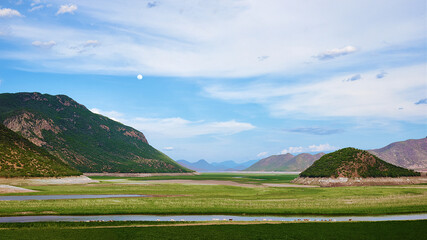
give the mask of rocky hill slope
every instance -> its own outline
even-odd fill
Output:
[[[266,158],[260,160],[245,170],[246,171],[303,171],[321,157],[325,153],[319,153],[314,155],[307,153],[303,153],[295,156],[289,153],[285,154],[275,155],[270,156]]]
[[[75,168],[83,172],[188,172],[191,171],[181,166],[164,154],[149,145],[145,137],[141,132],[101,115],[92,113],[84,106],[65,95],[54,95],[35,93],[18,93],[14,94],[0,94],[0,122],[10,129],[24,137]]]
[[[366,151],[353,148],[345,148],[325,155],[315,162],[308,168],[300,174],[300,177],[329,177],[336,178],[340,177],[349,178],[353,178],[382,177],[390,177],[413,176],[419,176],[420,174],[411,170],[396,166],[386,162],[380,159],[374,155]]]
[[[412,139],[404,141],[396,142],[388,145],[382,148],[378,149],[369,150],[369,152],[384,160],[385,161],[401,167],[418,170],[427,169],[427,138],[423,138],[421,139]]]
[[[56,157],[50,154],[45,150],[37,146],[13,131],[12,131],[0,123],[0,177],[50,177],[67,176],[80,175],[81,173],[66,164]]]

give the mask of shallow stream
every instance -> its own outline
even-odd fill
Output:
[[[330,216],[247,216],[225,215],[167,215],[169,216],[161,215],[105,215],[83,216],[59,216],[55,215],[43,216],[24,216],[4,217],[0,217],[0,222],[74,222],[103,221],[329,221],[336,222],[351,221],[381,221],[404,220],[423,220],[427,219],[427,214],[409,214],[405,215],[394,215],[372,216],[338,216],[334,217]]]

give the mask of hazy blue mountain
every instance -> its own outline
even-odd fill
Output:
[[[233,161],[230,160],[221,162],[217,162],[209,163],[203,159],[200,160],[196,162],[191,162],[184,160],[177,160],[178,163],[185,167],[196,171],[203,172],[225,171],[239,171],[243,170],[247,168],[259,160],[252,160],[241,163],[237,163]]]
[[[324,153],[319,153],[314,155],[307,153],[302,153],[295,156],[289,153],[285,154],[273,155],[258,161],[246,169],[244,170],[251,171],[302,171],[309,167],[314,162],[324,155]]]

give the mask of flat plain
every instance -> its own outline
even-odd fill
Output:
[[[113,194],[134,194],[149,195],[149,197],[127,198],[88,199],[29,201],[3,201],[0,210],[0,216],[39,215],[92,215],[115,214],[206,214],[291,215],[369,215],[423,213],[427,212],[427,185],[375,186],[355,187],[315,188],[281,187],[269,187],[262,184],[288,184],[297,175],[276,174],[206,173],[201,175],[187,176],[169,176],[138,178],[91,177],[101,182],[92,184],[76,185],[21,186],[38,192],[6,194],[10,195],[22,195]],[[193,181],[230,181],[243,184],[251,185],[251,187],[220,185],[198,185]],[[160,183],[152,180],[193,180],[192,184],[183,184],[164,181]]]
[[[325,216],[374,215],[427,213],[427,185],[423,184],[416,185],[349,187],[327,187],[303,188],[289,182],[298,176],[294,174],[206,173],[189,176],[162,176],[135,178],[129,177],[90,177],[99,183],[59,185],[18,185],[36,192],[1,194],[5,195],[65,195],[106,194],[141,194],[149,197],[90,199],[39,200],[19,201],[1,201],[0,216],[61,215],[109,215],[113,214],[190,215],[208,215],[213,214],[275,216],[296,215],[321,215]],[[6,239],[134,239],[138,238],[145,239],[420,239],[427,224],[426,220],[409,221],[355,222],[250,222],[211,221],[203,222],[145,222],[123,221],[105,222],[49,222],[27,223],[0,223],[0,237]]]

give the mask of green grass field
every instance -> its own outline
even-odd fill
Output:
[[[199,175],[170,176],[164,176],[142,177],[112,177],[104,176],[90,177],[93,179],[102,181],[103,180],[112,180],[123,179],[132,181],[145,180],[213,180],[232,181],[242,183],[260,184],[263,183],[288,183],[292,180],[299,176],[296,174],[288,174],[266,173],[261,174],[255,173],[203,173]]]
[[[17,239],[23,240],[28,239],[40,239],[44,240],[55,239],[99,239],[103,240],[112,239],[311,239],[343,239],[350,240],[357,239],[372,240],[385,239],[389,240],[416,239],[422,239],[425,234],[425,229],[427,225],[427,221],[392,221],[388,222],[361,222],[329,223],[294,223],[235,225],[209,225],[175,226],[179,223],[167,224],[170,226],[154,226],[160,223],[141,222],[123,223],[45,223],[5,224],[0,224],[0,234],[1,238],[10,240]]]
[[[120,184],[121,181],[134,182],[139,182],[143,180],[174,179],[209,180],[230,180],[242,183],[254,182],[258,185],[262,183],[288,183],[296,175],[270,174],[224,174],[204,174],[195,176],[137,178],[127,178],[123,180],[118,180],[124,178],[114,178],[98,177],[93,179],[104,180],[97,184],[81,185],[41,186],[28,186],[28,188],[39,191],[31,195],[50,194],[140,194],[151,195],[155,197],[137,198],[83,199],[73,200],[15,201],[1,202],[0,216],[27,215],[49,215],[53,214],[70,215],[129,214],[233,214],[276,215],[368,215],[418,213],[427,213],[427,189],[425,185],[399,186],[344,187],[332,188],[301,188],[279,187],[242,187],[219,185],[150,184]],[[115,180],[118,182],[111,182],[105,180]],[[29,193],[14,195],[29,195]]]

